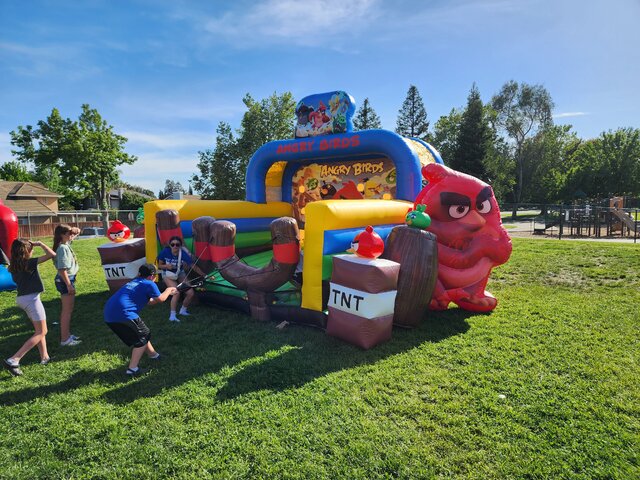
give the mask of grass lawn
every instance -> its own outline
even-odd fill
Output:
[[[158,349],[170,358],[144,378],[124,379],[128,351],[102,322],[102,307],[108,295],[96,248],[101,239],[75,242],[81,268],[72,330],[84,340],[77,348],[58,347],[59,299],[53,285],[54,267],[49,263],[41,268],[47,290],[43,296],[49,319],[49,345],[55,362],[41,367],[35,350],[23,359],[23,378],[0,374],[0,478],[345,478],[352,479],[391,478],[640,478],[640,396],[638,358],[640,334],[640,247],[632,244],[516,239],[511,262],[495,270],[488,287],[501,302],[491,315],[475,315],[455,309],[428,315],[417,330],[394,329],[392,341],[364,352],[312,328],[291,326],[279,331],[273,323],[259,323],[244,315],[201,306],[193,308],[194,315],[178,325],[168,323],[168,304],[147,308],[143,314]],[[0,293],[0,353],[6,357],[13,353],[31,333],[31,327],[15,305],[15,293]]]

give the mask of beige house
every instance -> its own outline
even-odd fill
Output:
[[[15,212],[21,225],[29,221],[32,223],[51,223],[51,217],[58,214],[58,199],[64,197],[47,189],[41,184],[36,182],[28,182],[6,181],[0,180],[0,199],[4,204]]]

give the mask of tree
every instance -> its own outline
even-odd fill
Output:
[[[247,109],[243,116],[240,128],[235,139],[229,124],[222,122],[218,125],[215,150],[207,150],[199,152],[198,168],[200,173],[190,177],[194,187],[204,198],[225,199],[237,199],[244,198],[246,169],[251,157],[264,143],[293,137],[295,102],[290,92],[286,92],[281,95],[274,93],[269,97],[258,102],[248,94],[242,99]]]
[[[491,131],[480,96],[479,91],[474,83],[468,96],[467,105],[461,117],[455,148],[449,166],[454,169],[466,173],[486,181],[487,177],[484,161],[492,140]]]
[[[143,207],[145,203],[150,200],[148,198],[131,191],[123,191],[120,207],[121,210],[136,210],[139,208]]]
[[[382,127],[379,117],[371,106],[368,98],[365,98],[363,104],[357,112],[353,120],[353,124],[356,131],[370,129],[381,129]]]
[[[451,160],[456,154],[459,133],[462,120],[462,111],[453,108],[448,115],[439,118],[434,127],[434,132],[430,140],[430,142],[440,153],[445,164],[450,165]]]
[[[191,180],[196,190],[206,199],[244,199],[243,179],[241,175],[240,159],[237,153],[237,145],[229,124],[225,122],[220,122],[217,128],[216,146],[213,151],[209,149],[199,153],[200,158],[197,166],[201,174],[192,176]]]
[[[397,120],[396,132],[401,135],[409,137],[417,138],[428,141],[428,132],[429,122],[427,119],[427,114],[421,97],[417,89],[414,85],[410,85],[407,95],[399,112]]]
[[[154,193],[153,191],[137,185],[130,184],[126,182],[120,182],[118,185],[119,188],[123,188],[132,192],[137,192],[148,196],[154,198],[156,198]]]
[[[524,184],[523,201],[534,203],[556,203],[562,200],[565,195],[566,181],[576,152],[579,148],[581,141],[577,136],[570,125],[554,125],[538,132],[536,136],[526,140],[523,150],[524,177],[531,179]],[[569,197],[573,196],[573,191]]]
[[[107,208],[107,195],[110,188],[119,181],[117,166],[135,163],[137,158],[124,152],[126,138],[115,133],[112,128],[100,115],[97,110],[84,103],[78,122],[62,118],[58,110],[54,108],[46,121],[38,121],[36,129],[29,125],[25,127],[18,126],[16,130],[11,132],[11,144],[18,148],[11,153],[19,160],[34,165],[36,176],[40,175],[51,182],[47,187],[75,200],[83,196],[94,196],[100,208]],[[55,178],[59,178],[59,183],[55,186]]]
[[[607,198],[618,195],[640,196],[640,129],[626,128],[620,128],[614,131],[603,132],[599,137],[582,143],[575,154],[567,180],[566,194],[572,194],[579,190],[585,192],[589,198]]]
[[[28,170],[24,164],[17,161],[10,161],[6,162],[0,166],[0,179],[7,181],[29,182],[34,180],[33,174],[30,172]]]
[[[248,94],[242,99],[247,109],[241,121],[241,127],[238,131],[237,148],[237,154],[239,161],[239,176],[242,182],[242,189],[244,190],[245,173],[249,160],[256,150],[266,143],[272,141],[293,138],[295,114],[295,101],[291,92],[286,92],[281,95],[274,93],[269,97],[258,102]]]
[[[552,125],[552,112],[554,105],[549,92],[541,85],[529,85],[525,83],[519,84],[512,80],[503,85],[499,93],[492,98],[491,105],[495,112],[495,124],[497,129],[505,134],[511,148],[511,154],[515,164],[515,179],[513,191],[513,216],[517,216],[517,208],[521,200],[525,183],[531,179],[524,177],[524,156],[523,148],[527,139],[536,135],[538,131],[543,130]]]
[[[159,191],[159,199],[165,199],[170,197],[174,193],[178,192],[186,194],[186,190],[179,181],[175,181],[170,179],[165,179],[165,185],[164,190]]]

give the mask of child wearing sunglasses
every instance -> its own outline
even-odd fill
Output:
[[[187,275],[186,269],[193,268],[200,276],[205,274],[195,263],[187,249],[183,247],[182,239],[178,236],[174,236],[170,238],[168,246],[161,251],[157,258],[159,267],[164,283],[169,287],[175,287],[186,279]],[[169,320],[172,322],[180,322],[177,314],[185,316],[189,315],[187,308],[193,300],[195,293],[193,289],[189,288],[185,290],[181,288],[185,295],[182,307],[176,315],[180,295],[174,295],[171,300],[171,310]]]

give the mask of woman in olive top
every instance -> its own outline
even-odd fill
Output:
[[[75,298],[75,282],[77,273],[79,269],[76,257],[70,245],[72,239],[80,233],[80,229],[64,224],[60,224],[55,228],[54,235],[54,244],[53,248],[56,254],[55,265],[58,272],[55,278],[55,282],[56,288],[61,295],[61,301],[62,305],[60,318],[61,346],[74,346],[80,343],[79,338],[72,334],[70,330],[71,316],[74,308]]]

